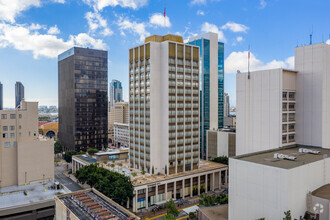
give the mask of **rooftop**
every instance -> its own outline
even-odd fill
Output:
[[[30,205],[34,203],[38,203],[43,202],[50,201],[54,200],[54,196],[62,194],[69,192],[64,189],[56,190],[51,188],[55,184],[52,182],[48,182],[44,185],[41,183],[36,183],[27,185],[19,186],[12,186],[0,188],[0,211],[12,208],[16,208],[17,206],[21,206]],[[24,195],[25,189],[28,193],[28,195]]]
[[[294,145],[294,146],[272,149],[273,150],[262,151],[244,155],[233,157],[233,159],[237,159],[254,163],[281,168],[285,169],[289,169],[294,168],[301,166],[318,161],[322,160],[330,154],[330,149],[320,148],[321,147],[304,146]],[[296,157],[296,159],[294,160],[282,159],[274,158],[275,153]],[[321,152],[318,154],[304,153],[300,153],[298,149],[302,148]]]
[[[227,204],[225,205],[216,206],[200,208],[200,211],[204,213],[210,220],[228,220],[228,206]]]
[[[129,162],[122,161],[120,162],[122,166],[119,166],[119,163],[113,168],[110,167],[111,163],[110,162],[106,164],[101,164],[99,165],[103,167],[110,170],[114,170],[124,175],[132,177],[131,178],[132,184],[135,186],[143,185],[144,184],[153,183],[158,181],[162,181],[187,175],[189,175],[207,171],[227,167],[227,165],[209,161],[204,160],[200,160],[200,167],[201,168],[188,171],[175,174],[168,175],[160,174],[155,174],[153,175],[146,173],[143,175],[140,170],[134,169],[129,167]],[[132,175],[134,172],[136,175],[134,178]]]
[[[110,199],[98,191],[94,189],[86,189],[88,190],[83,190],[76,192],[58,196],[57,199],[61,201],[70,211],[80,219],[88,220],[88,219],[92,220],[97,219],[94,217],[98,217],[98,219],[117,219],[123,220],[132,219],[139,219],[139,218]]]
[[[85,155],[77,155],[73,156],[75,157],[86,162],[90,164],[98,162],[96,159],[84,154]]]
[[[157,35],[153,35],[149,37],[148,36],[145,40],[145,43],[153,41],[153,42],[157,42],[172,41],[180,43],[183,43],[183,38],[181,36],[169,34],[164,36]]]
[[[317,189],[312,192],[312,195],[315,196],[326,199],[330,199],[330,184],[327,184]]]

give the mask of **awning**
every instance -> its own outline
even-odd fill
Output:
[[[192,206],[182,210],[184,211],[184,212],[188,214],[191,212],[196,213],[194,212],[198,212],[196,211],[200,208],[199,207],[195,205],[196,206]]]

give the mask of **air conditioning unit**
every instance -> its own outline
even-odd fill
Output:
[[[292,161],[296,159],[296,157],[283,154],[278,153],[274,153],[274,158],[281,159],[283,159],[292,160]]]
[[[299,148],[299,152],[301,153],[305,153],[308,154],[306,153],[314,154],[318,154],[321,152],[319,151],[314,150],[303,148]]]

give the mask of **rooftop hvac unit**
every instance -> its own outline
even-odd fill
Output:
[[[314,150],[303,148],[299,148],[299,152],[301,153],[305,153],[308,154],[306,153],[314,154],[318,154],[321,152],[319,151]]]
[[[292,161],[296,159],[296,157],[283,154],[278,153],[274,153],[274,158],[283,159],[292,160]]]

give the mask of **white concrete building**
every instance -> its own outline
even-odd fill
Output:
[[[305,145],[321,146],[324,148],[330,148],[330,70],[330,45],[322,43],[300,47],[295,48],[295,68],[298,72],[297,77],[297,95],[296,99],[297,103],[297,111],[296,116],[297,121],[296,136],[297,143]]]
[[[119,147],[123,146],[124,147],[129,147],[129,126],[128,124],[118,123],[114,123],[114,142],[115,146]]]
[[[290,210],[293,219],[299,219],[300,216],[304,216],[307,206],[307,197],[309,193],[326,184],[330,183],[330,176],[328,172],[330,168],[330,157],[327,157],[330,153],[329,149],[313,147],[304,147],[302,148],[320,152],[319,154],[303,153],[299,152],[300,147],[287,147],[238,156],[229,159],[229,219],[232,220],[264,218],[268,220],[278,220],[284,218],[284,212]],[[291,156],[297,158],[293,160],[273,158],[275,153]]]
[[[296,143],[295,142],[295,103],[296,83],[297,71],[282,69],[275,69],[271,70],[266,70],[251,72],[249,80],[248,73],[237,74],[236,79],[237,100],[236,117],[237,122],[236,126],[237,138],[237,142],[236,155],[238,155],[276,148]]]
[[[199,168],[199,115],[200,111],[199,82],[199,46],[185,45],[181,36],[172,35],[161,36],[155,35],[145,39],[145,44],[129,49],[130,106],[130,159],[131,167],[151,173],[153,167],[155,172],[173,174]]]
[[[218,130],[208,130],[207,133],[207,157],[209,160],[221,156],[225,156],[229,157],[236,156],[236,134],[235,130],[231,129],[222,129]]]

